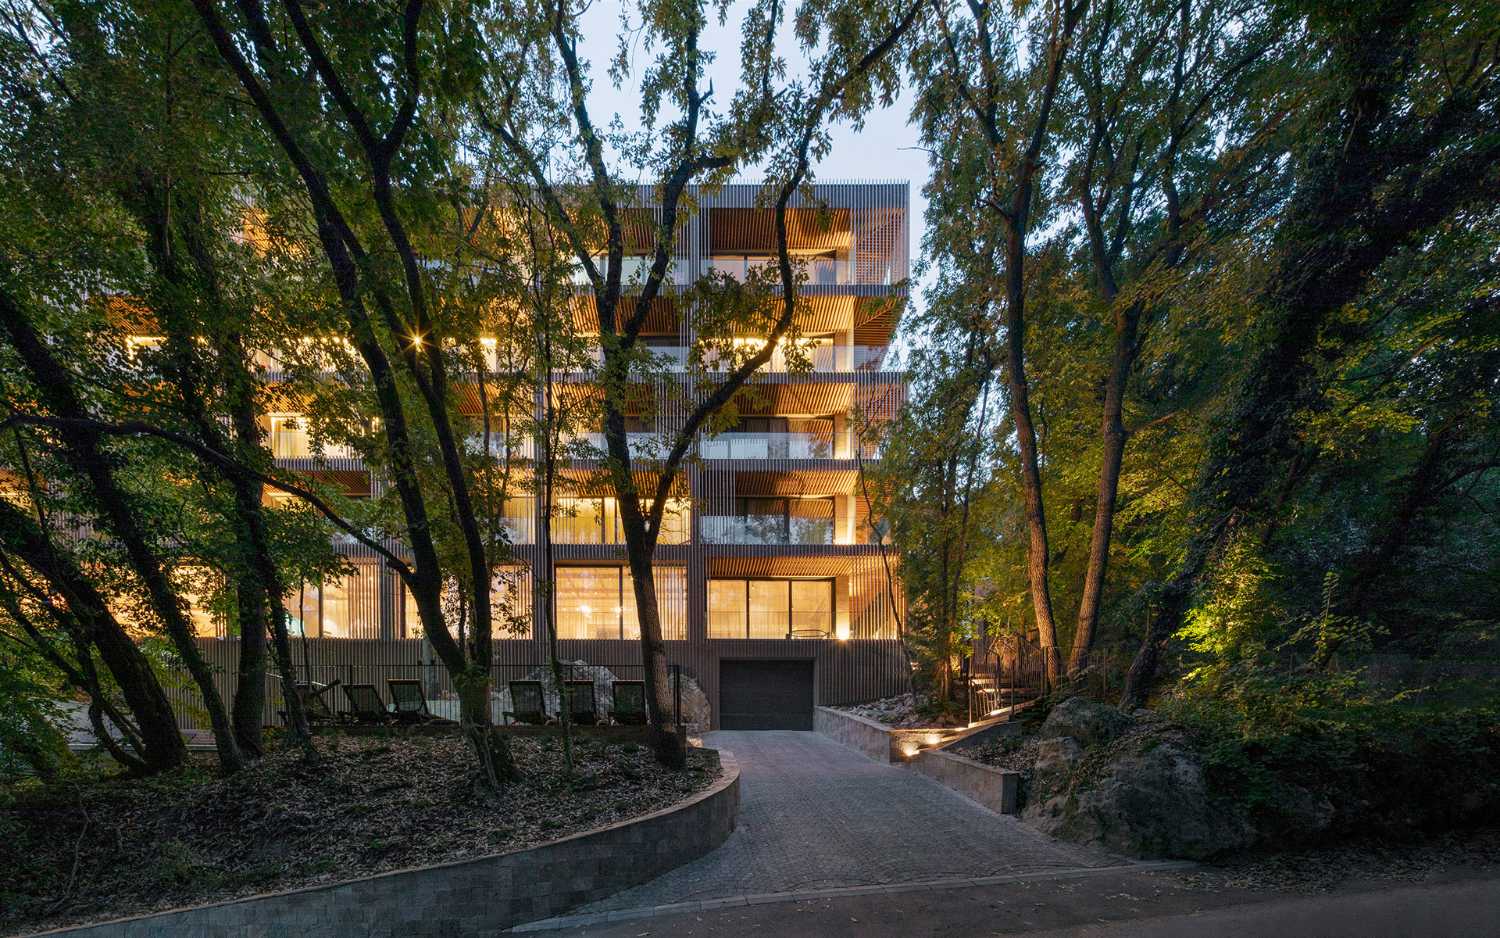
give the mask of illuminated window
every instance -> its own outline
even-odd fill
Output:
[[[796,638],[823,638],[832,635],[834,623],[834,579],[714,579],[709,582],[709,637],[769,639]]]
[[[556,569],[555,593],[558,636],[563,639],[639,639],[640,631],[632,581],[627,567],[560,567]],[[653,569],[663,639],[681,640],[686,638],[686,569],[679,567],[658,567]]]
[[[289,591],[286,602],[289,617],[288,630],[293,637],[305,635],[311,638],[380,638],[379,593],[379,569],[373,563],[358,563],[353,566],[353,572],[342,576],[330,576],[321,583],[305,582]]]
[[[508,565],[497,568],[492,580],[491,596],[492,634],[494,638],[529,638],[531,634],[532,586],[530,569],[520,565]],[[403,582],[400,586],[401,604],[393,627],[398,638],[423,638],[424,630],[415,596]]]
[[[746,605],[745,582],[741,580],[710,580],[709,585],[709,610],[708,633],[710,638],[746,638]]]
[[[561,544],[624,544],[623,524],[616,499],[609,497],[572,497],[558,499],[552,520],[553,542]],[[689,537],[689,500],[685,498],[671,498],[664,509],[658,544],[685,544]],[[642,500],[643,511],[650,511],[650,500]]]
[[[401,612],[402,618],[400,629],[401,638],[421,638],[425,634],[414,594],[403,584],[401,590],[403,600]]]
[[[351,458],[358,455],[349,445],[315,441],[310,434],[310,422],[304,415],[291,413],[269,414],[269,441],[273,457],[279,458],[303,458],[314,456],[329,458]]]
[[[156,335],[132,335],[125,338],[126,357],[133,362],[138,360],[142,353],[161,348],[164,344],[164,337]]]
[[[226,637],[229,623],[222,606],[225,599],[223,578],[216,570],[205,566],[185,566],[175,568],[172,572],[172,579],[180,597],[185,603],[194,634],[200,637]]]

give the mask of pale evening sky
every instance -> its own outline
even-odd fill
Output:
[[[910,183],[910,240],[913,262],[918,256],[926,203],[921,190],[928,176],[926,152],[918,148],[918,130],[909,124],[910,98],[904,93],[891,107],[871,112],[859,132],[845,124],[832,127],[832,151],[814,166],[815,179],[826,181],[851,180],[898,180]],[[640,72],[651,63],[652,53],[644,49],[636,33],[631,55],[632,73],[625,86],[615,89],[606,71],[622,35],[619,0],[598,0],[586,12],[579,56],[589,62],[593,85],[589,101],[598,124],[617,114],[627,130],[639,127],[638,81]],[[716,59],[708,68],[716,102],[727,104],[739,88],[741,25],[747,3],[732,2],[724,26],[713,21],[703,36],[702,47],[715,53]],[[791,74],[802,74],[806,62],[788,27],[783,28],[783,56]],[[913,289],[913,302],[920,302],[920,289]],[[745,173],[742,178],[755,179],[754,173]]]

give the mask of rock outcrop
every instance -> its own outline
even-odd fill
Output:
[[[1084,748],[1111,742],[1125,732],[1132,724],[1132,719],[1115,707],[1084,697],[1079,696],[1067,699],[1053,707],[1042,726],[1040,734],[1044,739],[1070,737]]]
[[[1200,859],[1250,846],[1256,833],[1243,812],[1213,796],[1201,760],[1184,733],[1168,725],[1134,719],[1109,706],[1082,698],[1073,698],[1056,706],[1042,726],[1022,820],[1047,833],[1077,843],[1092,844],[1132,856]]]

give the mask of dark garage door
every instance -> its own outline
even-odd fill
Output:
[[[725,660],[720,662],[720,727],[727,730],[813,730],[814,683],[812,661],[761,660]]]

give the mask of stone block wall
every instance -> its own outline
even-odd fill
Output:
[[[951,751],[935,750],[924,750],[911,761],[911,767],[989,809],[1002,814],[1018,814],[1019,773],[980,763]]]
[[[478,859],[387,873],[345,882],[107,922],[48,934],[95,938],[321,938],[354,934],[395,938],[494,933],[525,922],[550,917],[646,881],[719,847],[734,828],[739,799],[739,769],[730,753],[721,753],[723,775],[712,787],[687,801],[647,816],[533,848]]]
[[[853,714],[826,707],[816,707],[814,715],[814,730],[864,754],[878,762],[889,763],[902,761],[897,742],[890,728],[878,722]]]

